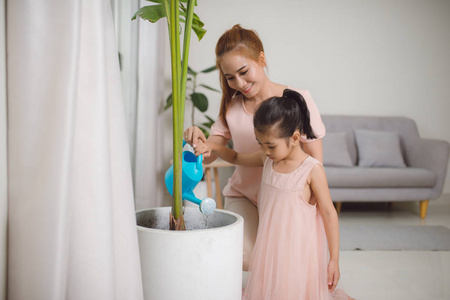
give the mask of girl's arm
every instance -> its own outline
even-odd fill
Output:
[[[330,260],[328,266],[328,287],[330,291],[334,291],[339,280],[340,275],[339,266],[339,227],[337,214],[332,202],[324,169],[321,165],[316,165],[310,173],[311,185],[312,191],[316,198],[318,207],[320,210],[324,224],[330,253]]]
[[[264,160],[266,156],[262,151],[259,151],[251,153],[239,153],[225,146],[219,144],[211,143],[208,139],[208,143],[200,143],[197,150],[200,152],[204,149],[211,149],[212,152],[224,160],[230,163],[238,165],[249,166],[256,167],[264,165]]]
[[[207,140],[206,143],[199,142],[199,144],[206,145],[206,146],[211,145],[218,145],[225,146],[228,142],[230,140],[222,136],[216,135],[210,135]],[[217,159],[217,155],[213,152],[211,148],[208,147],[203,150],[204,158],[204,163],[207,164],[211,163]],[[198,146],[200,145],[196,145],[195,150],[195,154],[197,155],[202,154],[202,150],[201,152]]]

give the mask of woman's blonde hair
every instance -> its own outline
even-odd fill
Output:
[[[225,32],[219,39],[216,45],[215,54],[216,52],[216,65],[219,71],[220,81],[222,92],[222,97],[219,116],[224,124],[228,127],[226,119],[226,115],[228,107],[232,103],[234,95],[236,91],[229,87],[227,80],[220,67],[220,64],[224,55],[231,51],[236,51],[248,58],[258,62],[261,54],[264,50],[263,45],[257,33],[253,30],[244,29],[238,23]]]

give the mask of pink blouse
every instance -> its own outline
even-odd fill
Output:
[[[253,119],[253,114],[248,112],[245,108],[242,95],[239,95],[228,109],[226,117],[229,128],[227,128],[219,118],[212,126],[210,134],[215,135],[222,136],[227,139],[233,139],[234,150],[239,153],[250,153],[258,151],[260,148],[254,134]],[[233,197],[245,197],[252,201],[256,206],[257,198],[262,176],[262,167],[258,167],[236,166],[235,170],[228,182],[223,191],[224,196]],[[319,139],[325,136],[325,127],[320,116],[318,109],[308,90],[302,90],[289,87],[288,88],[299,92],[304,98],[307,104],[310,114],[310,121],[313,131]],[[306,143],[314,141],[306,138],[306,136],[301,136],[301,142]]]

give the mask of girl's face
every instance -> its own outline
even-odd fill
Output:
[[[264,69],[265,62],[263,53],[261,53],[261,61],[259,62],[249,58],[236,51],[232,51],[225,54],[224,55],[220,64],[220,67],[225,77],[230,88],[234,89],[242,93],[247,98],[251,98],[258,94],[266,76]]]
[[[259,131],[255,129],[254,132],[259,145],[262,151],[272,160],[276,162],[283,160],[289,157],[296,145],[298,145],[293,138],[281,138],[276,134],[276,130],[274,131],[269,130],[265,133]]]

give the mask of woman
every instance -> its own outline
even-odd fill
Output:
[[[321,163],[323,159],[322,143],[321,139],[325,134],[325,129],[317,108],[308,90],[299,90],[285,85],[272,82],[265,74],[266,60],[262,43],[255,31],[242,28],[240,25],[235,25],[221,36],[216,46],[216,65],[220,72],[220,79],[222,91],[222,97],[219,118],[212,127],[208,141],[216,144],[225,145],[232,139],[235,152],[250,153],[259,150],[259,146],[256,140],[253,127],[253,115],[257,106],[268,97],[281,96],[286,88],[293,89],[302,95],[306,101],[310,113],[311,125],[318,139],[310,140],[303,135],[301,139],[303,150]],[[236,166],[236,169],[223,191],[225,198],[224,209],[240,214],[244,219],[244,246],[243,269],[247,272],[256,237],[258,225],[257,199],[262,175],[262,167],[256,167]],[[185,140],[195,148],[200,141],[206,142],[206,138],[198,127],[192,126],[185,131]],[[196,155],[204,154],[204,164],[212,163],[217,157],[212,153],[210,148],[200,152],[196,150]]]

